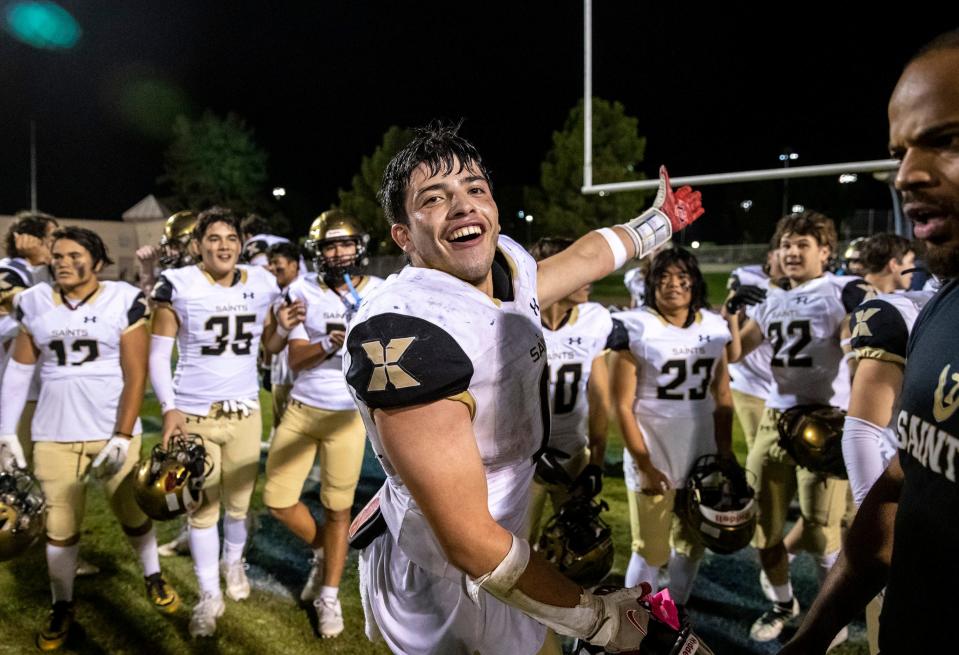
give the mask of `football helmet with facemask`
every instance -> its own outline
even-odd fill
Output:
[[[707,548],[718,554],[731,554],[749,545],[756,528],[758,507],[755,501],[755,491],[747,482],[745,473],[735,460],[706,454],[697,459],[687,479],[685,518]]]
[[[842,434],[846,412],[838,408],[827,405],[811,404],[795,406],[783,412],[778,420],[779,444],[799,465],[813,472],[825,474],[844,479],[848,478],[842,451]]]
[[[134,497],[144,513],[154,520],[164,521],[195,511],[202,501],[202,490],[205,479],[212,471],[212,462],[207,454],[202,438],[194,434],[188,435],[174,434],[166,450],[158,443],[153,449],[150,458],[141,462],[136,469],[134,481]]]
[[[599,516],[609,508],[605,501],[597,501],[584,493],[568,499],[547,522],[535,548],[565,576],[585,587],[596,586],[608,575],[613,566],[614,552],[610,526]]]
[[[0,561],[6,561],[23,553],[43,534],[45,521],[45,497],[34,475],[27,468],[13,467],[8,470],[0,471]]]
[[[160,266],[165,269],[182,267],[193,263],[194,258],[190,251],[190,245],[194,229],[197,223],[197,215],[189,209],[172,214],[167,220],[160,241],[161,254],[158,260]]]
[[[324,212],[312,222],[304,247],[313,259],[317,273],[332,287],[340,285],[345,275],[355,275],[368,264],[367,247],[370,238],[356,218],[340,210],[333,210]],[[340,241],[352,241],[356,246],[356,255],[325,257],[322,252],[324,247]]]

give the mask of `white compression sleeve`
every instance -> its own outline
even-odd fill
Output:
[[[27,401],[30,385],[36,364],[23,364],[16,361],[11,357],[5,367],[0,390],[0,434],[16,434],[17,425]]]
[[[844,423],[842,442],[842,451],[856,505],[860,505],[872,486],[884,470],[887,463],[882,460],[881,447],[883,428],[857,417],[847,416]]]
[[[659,247],[669,241],[672,235],[672,227],[668,217],[660,209],[650,208],[637,217],[626,223],[618,226],[626,230],[634,244],[635,250],[634,259],[640,259],[650,254]]]
[[[149,361],[150,383],[161,407],[161,414],[176,408],[172,381],[171,360],[175,338],[166,336],[152,335]]]

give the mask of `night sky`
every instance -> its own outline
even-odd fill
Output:
[[[75,49],[57,52],[34,49],[0,30],[0,87],[3,99],[0,126],[0,213],[11,213],[29,204],[29,118],[37,120],[40,209],[62,216],[114,218],[149,192],[166,193],[158,183],[170,123],[176,112],[197,115],[205,108],[244,116],[270,157],[270,184],[287,188],[284,211],[300,226],[332,204],[390,125],[413,126],[435,117],[466,118],[464,132],[480,146],[500,190],[536,183],[550,138],[582,93],[582,4],[576,1],[487,3],[373,2],[246,3],[127,0],[113,3],[63,0],[84,31]],[[885,158],[886,101],[904,62],[912,52],[935,34],[959,25],[959,10],[948,17],[928,3],[902,3],[894,14],[878,14],[876,2],[839,9],[840,3],[766,3],[751,5],[596,1],[594,11],[594,96],[622,101],[649,140],[643,169],[651,177],[661,161],[676,175],[775,167],[784,146],[801,153],[797,165]],[[774,184],[707,188],[705,205],[718,217],[701,229],[703,237],[731,240],[724,230],[742,197],[758,198],[749,220],[770,221],[776,217],[780,187]],[[800,202],[804,193],[843,207],[888,207],[888,190],[864,177],[842,202],[813,183],[794,182],[791,192]]]

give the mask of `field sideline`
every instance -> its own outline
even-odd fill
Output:
[[[370,645],[363,634],[356,573],[356,553],[351,552],[341,590],[346,630],[338,640],[319,640],[315,635],[315,616],[297,600],[308,570],[309,549],[294,540],[264,509],[261,500],[263,480],[261,474],[253,504],[257,525],[247,557],[253,592],[251,598],[239,604],[226,598],[227,612],[218,623],[217,638],[195,641],[188,636],[189,612],[198,595],[189,557],[162,558],[163,569],[184,600],[184,606],[172,618],[159,615],[148,606],[137,562],[95,483],[90,484],[81,548],[83,556],[103,569],[97,576],[76,580],[77,619],[85,638],[72,640],[64,652],[90,654],[275,654],[301,652],[357,654],[388,653],[386,647]],[[690,609],[695,621],[717,654],[772,653],[778,648],[776,641],[762,649],[748,650],[744,640],[750,623],[762,610],[754,553],[749,549],[731,557],[706,556]],[[6,628],[0,654],[19,654],[37,652],[32,642],[45,617],[50,603],[43,548],[38,546],[19,559],[0,564],[0,614]],[[622,447],[617,427],[612,422],[603,495],[611,510],[604,516],[613,528],[616,556],[612,577],[621,579],[628,559],[630,538],[621,465]],[[815,590],[810,558],[801,556],[794,569],[797,595],[806,608]],[[149,396],[143,408],[145,438],[144,455],[156,443],[159,411],[155,399]],[[620,280],[607,278],[596,285],[594,298],[605,303],[627,304]],[[377,464],[368,456],[355,510],[377,487]],[[855,625],[850,643],[830,652],[840,655],[867,653],[861,625]],[[713,304],[721,302],[726,274],[707,274]],[[177,524],[157,524],[161,543],[176,534]],[[261,394],[265,431],[271,422],[268,393]],[[735,425],[734,439],[738,457],[745,457],[741,430]],[[316,509],[316,488],[307,486],[307,500]]]

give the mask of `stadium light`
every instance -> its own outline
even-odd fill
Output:
[[[793,204],[791,208],[793,214],[794,213],[800,213],[804,211],[805,209],[804,205],[800,204]]]
[[[743,200],[740,204],[740,207],[746,212],[747,212],[751,209],[753,205],[753,201],[750,199],[745,199],[747,200]]]
[[[692,241],[691,244],[690,243],[692,249],[697,249],[700,247],[701,243],[698,241]]]
[[[838,180],[840,184],[848,184],[856,182],[858,178],[857,174],[853,173],[844,173],[839,176]]]
[[[274,187],[272,191],[273,197],[278,200],[286,196],[286,191],[284,187]]]

